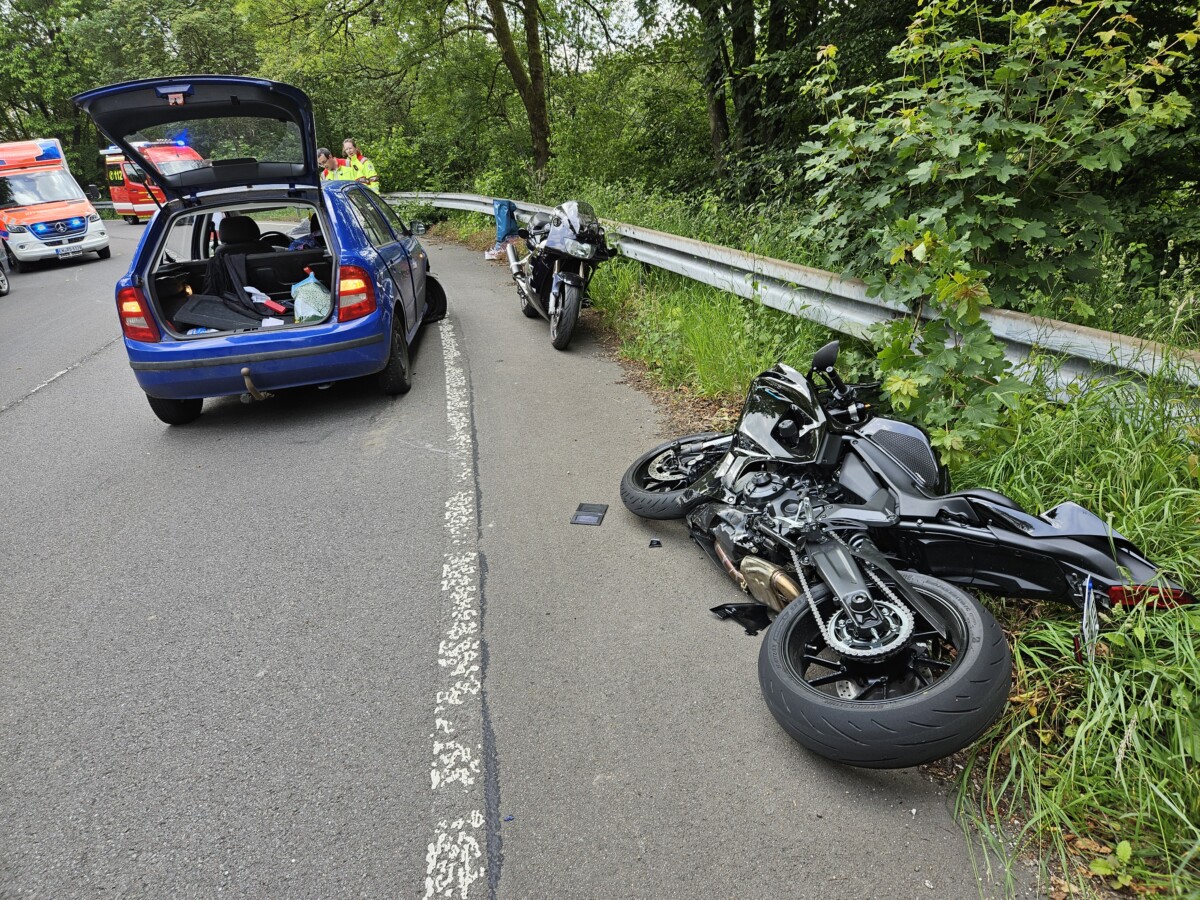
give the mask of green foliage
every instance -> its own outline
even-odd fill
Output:
[[[70,104],[71,95],[100,85],[144,77],[187,72],[253,73],[257,63],[254,44],[235,0],[200,3],[195,0],[9,0],[0,19],[0,44],[5,50],[5,65],[0,68],[0,105],[7,113],[0,117],[0,141],[37,137],[58,137],[63,143],[73,172],[81,183],[103,182],[103,165],[98,150],[110,142],[99,137],[91,123]]]
[[[1174,65],[1193,65],[1193,33],[1150,42],[1151,56],[1140,56],[1132,50],[1137,23],[1121,0],[1005,7],[992,14],[962,0],[931,0],[916,15],[904,41],[889,55],[906,73],[887,82],[837,89],[837,48],[827,45],[804,90],[821,99],[830,119],[813,130],[822,139],[805,144],[804,178],[815,186],[816,211],[800,232],[821,247],[825,265],[861,274],[875,293],[913,306],[914,319],[876,329],[880,367],[893,403],[928,423],[944,459],[950,461],[1006,437],[1005,423],[1022,390],[980,314],[993,300],[1019,307],[1027,293],[1095,279],[1099,249],[1105,236],[1122,228],[1092,175],[1119,171],[1131,162],[1138,142],[1179,125],[1191,115],[1191,104],[1179,92],[1159,89]],[[938,318],[927,324],[919,315],[927,309]]]
[[[1158,886],[1178,897],[1200,892],[1200,611],[1187,608],[1169,612],[1117,609],[1102,622],[1101,643],[1094,663],[1077,663],[1072,640],[1080,625],[1077,612],[1010,602],[1000,612],[1013,638],[1016,687],[1007,713],[973,752],[972,766],[983,769],[981,805],[997,817],[997,826],[1011,833],[1014,818],[1025,838],[1052,844],[1064,858],[1070,851],[1112,886]],[[1047,400],[1026,404],[1014,422],[1017,438],[1004,451],[966,461],[952,472],[956,483],[1000,489],[1030,510],[1044,510],[1069,499],[1090,508],[1193,590],[1200,584],[1200,463],[1198,459],[1200,404],[1165,377],[1149,384],[1102,382],[1077,390],[1068,404]]]

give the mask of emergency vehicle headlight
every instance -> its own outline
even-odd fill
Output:
[[[29,230],[24,225],[12,223],[7,226],[8,231],[13,234],[21,233],[25,233]]]
[[[37,234],[41,235],[49,232],[49,226],[44,223],[37,223],[32,226],[32,230]]]
[[[83,226],[85,221],[82,217],[74,217],[69,220],[69,225],[74,228],[78,228]]]
[[[88,221],[93,222],[98,222],[101,218],[98,213],[93,213],[88,216]]]

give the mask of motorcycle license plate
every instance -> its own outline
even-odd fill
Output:
[[[1096,645],[1100,631],[1096,595],[1089,577],[1085,586],[1083,607],[1079,633],[1074,637],[1075,653],[1077,660],[1082,664],[1085,657],[1089,663],[1094,662]]]
[[[77,257],[82,255],[82,249],[78,247],[65,247],[63,248],[57,248],[56,253],[59,258],[70,258]]]

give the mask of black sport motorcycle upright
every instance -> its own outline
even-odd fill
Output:
[[[518,233],[526,242],[529,252],[523,259],[519,259],[513,244],[507,246],[508,263],[517,288],[522,313],[529,318],[543,317],[550,322],[551,342],[556,349],[565,350],[569,345],[581,309],[592,304],[586,291],[597,266],[613,255],[606,242],[605,233],[592,207],[585,202],[569,201],[555,208],[552,213],[536,213]]]
[[[965,588],[995,595],[1074,602],[1094,629],[1096,608],[1118,603],[1179,604],[1195,599],[1156,568],[1134,545],[1084,508],[1069,501],[1035,517],[998,492],[978,488],[953,492],[924,431],[906,422],[873,415],[863,398],[879,385],[846,385],[836,369],[837,341],[818,350],[807,376],[782,364],[754,378],[734,431],[686,436],[654,448],[635,461],[622,478],[621,498],[630,511],[651,519],[686,518],[691,536],[754,601],[717,606],[713,612],[742,622],[751,633],[767,628],[759,656],[759,684],[771,714],[796,740],[822,756],[853,765],[882,769],[912,766],[941,758],[974,742],[1000,714],[1010,691],[1011,658],[1001,626]]]

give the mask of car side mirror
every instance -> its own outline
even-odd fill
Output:
[[[89,184],[85,191],[87,198],[92,201],[97,201],[101,199],[100,191],[95,184]]]
[[[519,227],[517,231],[517,235],[523,239],[528,240],[529,236],[528,228],[523,227]]]
[[[145,185],[147,180],[146,173],[138,167],[132,173],[128,173],[127,176],[128,180],[135,183]]]
[[[415,235],[421,235],[426,233],[427,229],[425,224],[419,221],[413,220],[410,225],[410,232]]]

